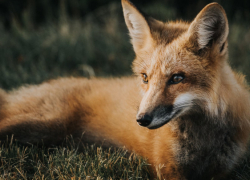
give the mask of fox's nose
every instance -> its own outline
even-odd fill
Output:
[[[142,115],[138,115],[137,120],[138,124],[141,126],[145,127],[149,125],[152,121],[153,118],[150,116],[146,114],[140,114]]]

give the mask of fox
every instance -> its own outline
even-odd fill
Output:
[[[3,142],[7,136],[13,135],[19,142],[35,144],[43,141],[45,146],[58,145],[69,135],[82,142],[100,144],[104,146],[123,147],[147,159],[152,168],[152,176],[162,179],[175,180],[200,180],[223,179],[231,172],[246,154],[250,129],[250,98],[249,89],[244,76],[232,70],[228,61],[228,41],[229,27],[225,10],[217,2],[206,5],[191,22],[178,21],[162,22],[146,15],[129,0],[121,0],[125,20],[129,33],[135,56],[132,66],[135,75],[130,77],[114,78],[83,78],[69,77],[46,81],[39,85],[26,85],[11,91],[0,90],[0,138]]]

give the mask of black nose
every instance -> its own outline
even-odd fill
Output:
[[[146,114],[144,115],[139,115],[138,119],[137,120],[138,124],[141,126],[145,127],[149,125],[152,121],[152,117]]]

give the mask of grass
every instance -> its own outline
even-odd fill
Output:
[[[78,146],[72,140],[68,140],[68,145],[63,147],[47,148],[30,145],[29,147],[23,146],[12,140],[1,144],[0,153],[0,179],[35,179],[40,180],[69,179],[73,180],[80,179],[134,179],[149,179],[148,165],[145,160],[132,153],[132,154],[123,149],[103,149],[94,145],[86,146],[78,153]]]
[[[62,9],[61,19],[56,24],[49,20],[42,26],[38,28],[34,28],[30,22],[29,8],[24,12],[22,16],[25,26],[21,27],[13,19],[12,29],[6,32],[0,24],[0,70],[1,74],[0,79],[0,87],[9,90],[20,86],[24,84],[37,84],[48,79],[64,76],[86,76],[93,75],[92,70],[98,76],[122,76],[132,74],[130,66],[134,56],[132,48],[130,44],[122,14],[120,3],[112,3],[86,15],[83,19],[70,19]],[[72,142],[65,147],[57,147],[50,149],[38,147],[31,145],[27,147],[19,144],[13,140],[0,145],[0,179],[149,179],[148,166],[145,160],[122,149],[103,149],[94,145],[90,146],[85,146],[82,151],[78,150],[76,145]],[[249,23],[230,20],[229,51],[229,60],[232,67],[246,75],[248,82],[250,81],[250,27]],[[164,7],[159,4],[153,4],[143,9],[154,17],[164,20],[169,19],[175,19],[176,15],[175,10]],[[240,164],[234,171],[230,177],[233,180],[237,179],[244,180],[250,179],[250,155],[247,155]]]

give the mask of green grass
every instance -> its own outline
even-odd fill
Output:
[[[13,23],[11,31],[6,32],[0,24],[0,87],[7,89],[12,89],[27,83],[32,84],[38,84],[45,80],[62,76],[88,76],[88,69],[94,70],[96,76],[122,76],[132,74],[130,66],[134,57],[134,53],[130,44],[128,35],[123,18],[120,3],[113,3],[107,6],[102,7],[87,15],[82,19],[70,19],[62,12],[62,17],[58,23],[53,23],[49,20],[42,26],[37,28],[33,28],[29,20],[29,8],[22,16],[25,26],[21,28],[17,23]],[[87,146],[81,151],[77,151],[77,145],[72,144],[65,147],[56,147],[51,149],[41,148],[34,146],[23,146],[15,142],[8,142],[0,145],[0,179],[116,179],[145,179],[149,178],[148,171],[148,166],[145,160],[135,155],[120,149],[112,150],[108,149],[104,150],[100,147],[94,146]],[[229,60],[233,67],[247,76],[248,83],[250,81],[250,24],[247,22],[236,22],[230,19],[229,54]],[[166,19],[175,19],[176,14],[174,9],[170,9],[159,4],[153,4],[143,9],[153,16],[162,20]],[[250,179],[250,157],[248,154],[242,161],[240,165],[234,171],[230,177],[233,180],[237,179],[242,180]]]
[[[50,180],[59,179],[122,179],[149,179],[148,165],[146,161],[132,153],[132,154],[123,149],[103,149],[94,145],[86,146],[79,151],[78,150],[79,145],[74,143],[72,140],[68,140],[67,146],[61,147],[50,148],[38,147],[31,145],[27,147],[23,146],[12,140],[1,144],[0,153],[0,179],[46,179]]]

